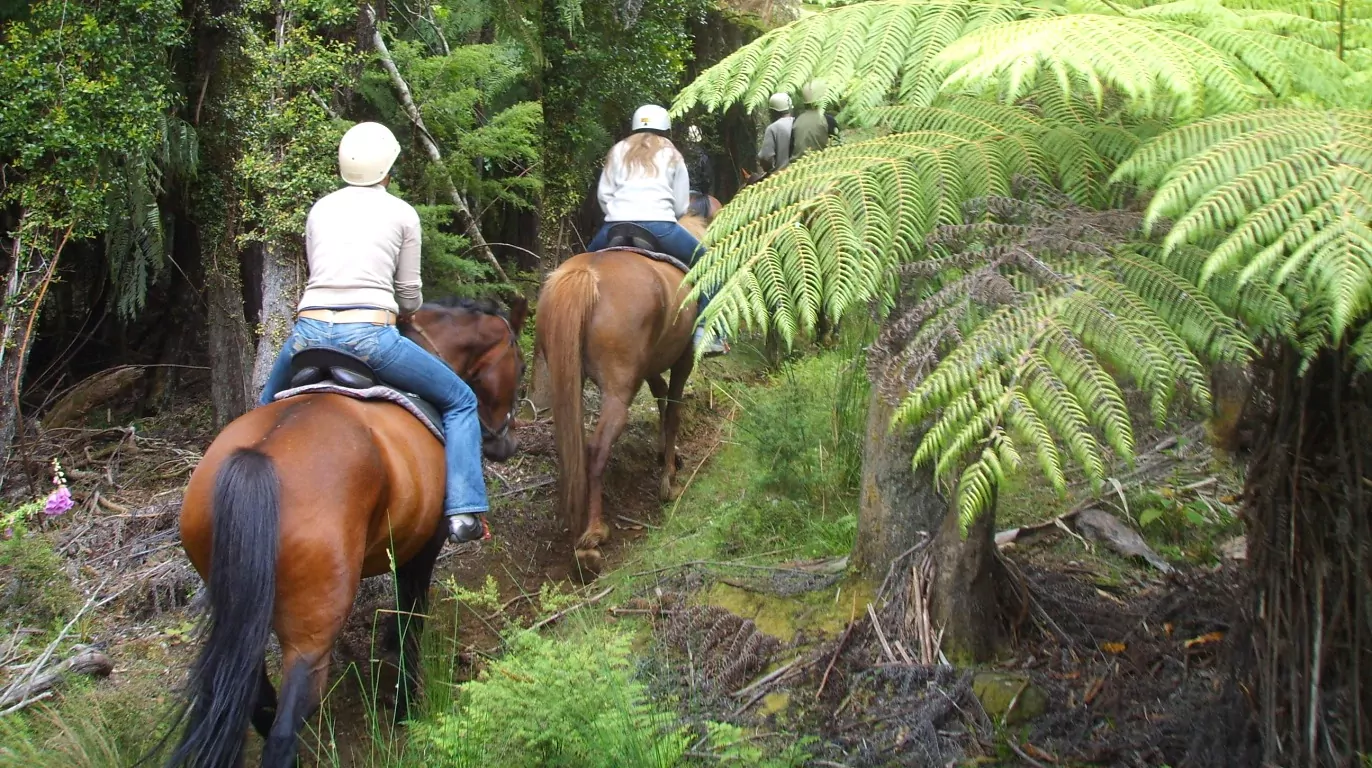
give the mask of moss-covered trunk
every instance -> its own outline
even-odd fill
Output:
[[[891,426],[895,406],[875,392],[870,402],[865,439],[857,538],[853,558],[854,565],[864,577],[881,582],[896,559],[923,541],[929,541],[935,571],[930,590],[929,609],[935,634],[943,631],[942,648],[950,658],[964,662],[989,660],[1004,647],[1006,622],[1001,600],[1007,580],[994,543],[995,521],[994,506],[973,525],[965,539],[960,534],[956,509],[938,492],[930,469],[912,467],[912,457],[922,437],[922,431]],[[916,563],[912,560],[900,566],[908,568]]]
[[[932,556],[935,566],[930,598],[931,627],[942,634],[941,649],[955,663],[985,662],[993,658],[1002,650],[1007,639],[1006,622],[1000,600],[1000,583],[1007,576],[999,560],[994,540],[995,528],[994,507],[982,514],[963,537],[960,532],[957,509],[950,505],[932,545]]]
[[[916,430],[896,428],[890,424],[896,406],[874,392],[870,401],[864,443],[857,535],[853,557],[854,564],[865,577],[880,581],[885,575],[892,561],[927,537],[935,535],[948,504],[936,490],[931,473],[926,469],[914,470],[910,461],[922,435]]]

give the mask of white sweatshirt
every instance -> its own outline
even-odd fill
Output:
[[[419,216],[414,208],[379,185],[369,187],[351,186],[340,189],[317,201],[308,215],[306,223],[306,252],[309,278],[298,309],[371,307],[390,311],[411,312],[421,305],[420,255],[421,237]]]
[[[658,172],[653,178],[639,174],[631,177],[622,162],[627,146],[624,140],[613,146],[601,175],[598,190],[598,198],[607,222],[636,221],[676,221],[686,213],[689,203],[690,182],[683,157],[674,147],[668,146],[660,150],[654,160]]]

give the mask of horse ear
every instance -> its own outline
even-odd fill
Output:
[[[526,299],[521,296],[513,296],[508,300],[510,325],[516,336],[520,333],[523,325],[527,317],[528,309],[528,304]]]

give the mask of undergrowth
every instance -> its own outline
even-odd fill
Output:
[[[861,337],[855,333],[834,350],[786,362],[761,386],[707,381],[696,386],[710,389],[716,411],[725,417],[707,469],[696,475],[691,474],[705,457],[688,457],[680,498],[667,505],[664,526],[641,549],[637,564],[659,566],[691,560],[818,558],[844,555],[851,549],[856,532],[858,486],[860,482],[863,432],[870,389],[859,351]]]
[[[474,681],[459,681],[458,604],[483,613],[498,610],[499,589],[436,584],[429,625],[422,641],[424,692],[406,729],[392,728],[390,707],[373,676],[355,666],[339,677],[356,676],[362,690],[363,744],[343,744],[328,701],[301,737],[302,754],[313,756],[312,765],[360,768],[407,768],[427,765],[579,768],[714,765],[772,768],[800,765],[808,758],[801,743],[778,750],[761,747],[753,734],[737,726],[685,717],[680,702],[653,692],[651,673],[635,661],[633,621],[610,626],[593,611],[572,614],[552,636],[505,625],[504,649]],[[710,455],[690,456],[678,482],[686,488],[679,500],[666,506],[662,528],[639,547],[639,558],[669,563],[690,559],[820,557],[847,554],[853,543],[867,388],[858,339],[819,355],[787,362],[761,386],[703,377],[694,384],[695,398],[711,397],[717,413],[727,417]],[[42,705],[0,727],[0,765],[127,766],[140,754],[156,733],[162,709],[127,705],[123,696],[148,701],[146,686],[98,683],[67,691],[52,709]],[[529,599],[541,614],[551,614],[582,598],[549,587]],[[606,586],[631,577],[632,564],[602,578]],[[248,735],[251,756],[260,740]]]

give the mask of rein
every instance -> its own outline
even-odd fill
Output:
[[[517,399],[497,429],[493,430],[488,427],[481,418],[478,411],[477,418],[483,439],[501,440],[506,436],[513,421],[516,410],[520,401]],[[437,345],[423,327],[415,318],[411,317],[408,324],[415,329],[423,340],[429,346],[429,351],[451,368],[451,364],[447,362],[439,350]],[[517,347],[517,340],[508,319],[499,315],[494,315],[504,323],[507,329],[509,345],[503,354],[509,354],[510,349]]]

